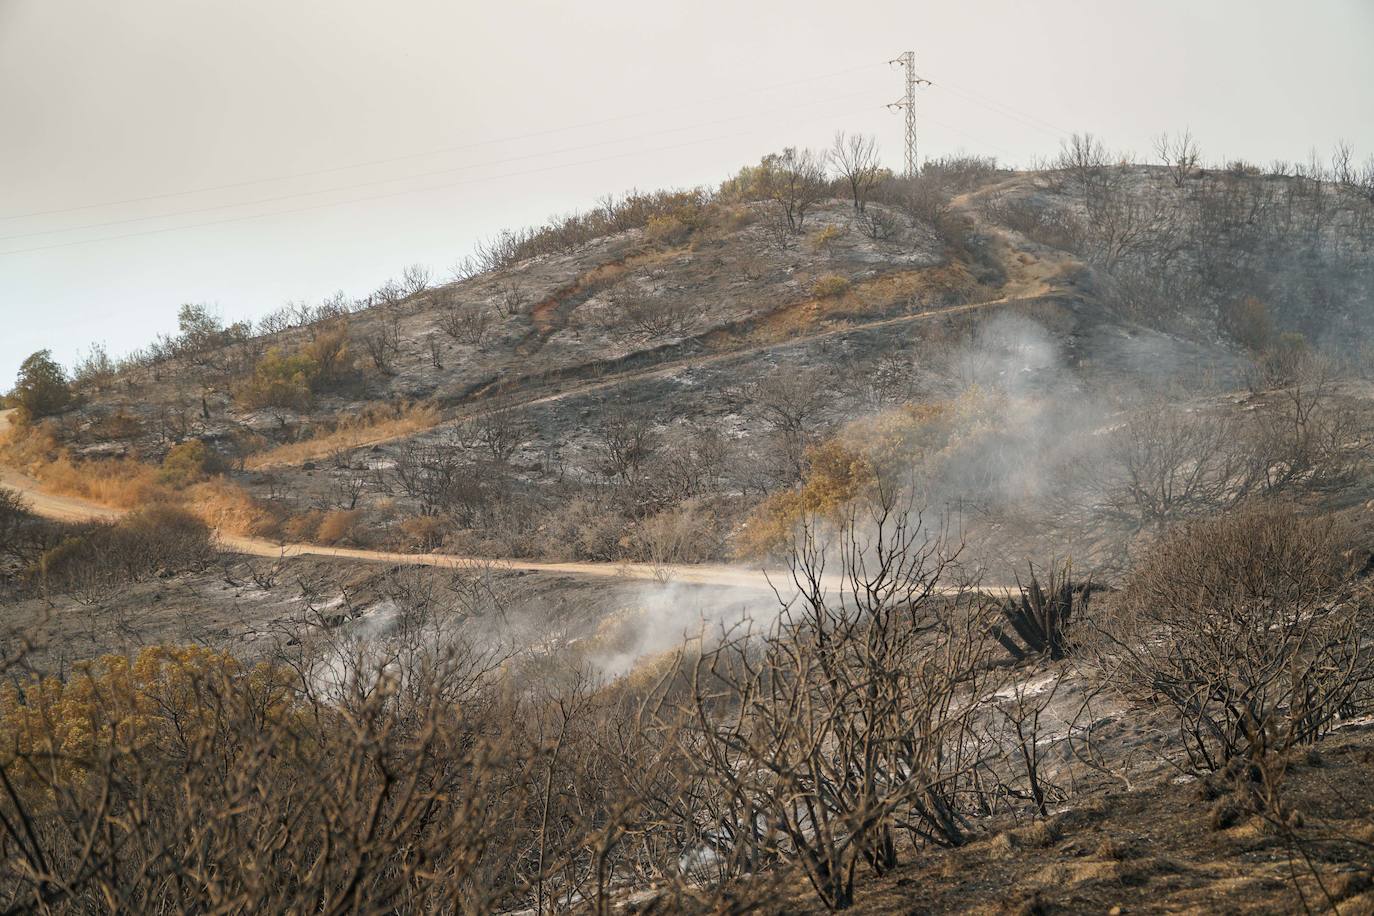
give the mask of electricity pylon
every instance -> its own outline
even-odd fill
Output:
[[[904,98],[887,106],[891,109],[905,109],[905,159],[904,176],[908,178],[915,177],[919,168],[915,111],[915,94],[918,85],[931,85],[930,81],[921,78],[916,74],[914,51],[906,51],[888,64],[900,64],[905,70],[906,90]]]

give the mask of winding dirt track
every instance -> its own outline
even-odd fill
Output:
[[[586,577],[639,579],[766,590],[789,585],[787,571],[719,565],[662,565],[633,563],[543,562],[518,559],[494,559],[435,554],[413,554],[330,547],[304,543],[282,544],[262,539],[217,532],[219,545],[227,551],[261,557],[318,556],[388,564],[459,568],[490,564],[506,569]],[[535,389],[508,403],[512,406],[527,406],[552,402],[633,381],[664,376],[688,367],[716,364],[843,335],[936,318],[1042,297],[1053,289],[1053,278],[1062,267],[1051,259],[1024,259],[1001,228],[982,226],[993,237],[1008,273],[1003,295],[990,300],[848,325],[791,339],[708,356],[695,356],[573,384],[551,391]],[[125,512],[78,498],[47,493],[36,480],[16,470],[0,465],[0,485],[21,493],[33,513],[55,520],[70,522],[117,519]],[[13,410],[0,411],[0,438],[8,436]],[[970,194],[954,199],[954,205],[972,214]],[[839,576],[825,576],[825,586],[835,589],[843,584]]]
[[[281,544],[264,539],[219,533],[218,542],[224,550],[247,555],[272,558],[302,556],[319,556],[389,564],[460,568],[490,564],[506,569],[590,577],[642,579],[762,589],[770,589],[769,577],[763,570],[719,565],[657,565],[637,563],[540,562],[515,559],[492,559],[436,554],[413,554],[330,547],[311,544]],[[0,485],[20,493],[31,511],[43,517],[63,522],[112,521],[126,513],[122,510],[100,505],[80,498],[46,493],[38,481],[12,468],[0,466]],[[0,438],[8,434],[13,410],[0,411]],[[780,581],[776,572],[772,581]]]

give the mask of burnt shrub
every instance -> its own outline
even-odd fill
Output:
[[[1237,760],[1254,761],[1321,739],[1343,718],[1370,709],[1374,676],[1368,665],[1367,641],[1369,609],[1351,577],[1346,549],[1348,534],[1332,517],[1306,515],[1288,507],[1264,504],[1182,526],[1163,536],[1131,570],[1109,612],[1095,615],[1084,646],[1091,649],[1107,683],[1142,705],[1159,708],[1174,719],[1191,768],[1200,773],[1217,771]]]
[[[154,505],[134,511],[114,524],[90,524],[77,529],[60,543],[43,554],[39,561],[39,573],[50,588],[88,594],[97,594],[125,583],[141,580],[161,572],[177,572],[201,567],[209,560],[213,547],[210,529],[200,518],[182,509],[163,505]]]
[[[991,628],[992,635],[1018,661],[1037,656],[1045,656],[1052,660],[1062,660],[1069,652],[1068,630],[1075,613],[1081,614],[1093,591],[1091,582],[1074,582],[1070,563],[1065,563],[1062,567],[1051,565],[1043,585],[1035,569],[1031,566],[1029,583],[1019,585],[1019,595],[1006,601],[1000,608],[1003,619],[1010,631],[998,625]]]

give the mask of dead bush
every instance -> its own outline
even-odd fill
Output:
[[[0,488],[0,554],[16,558],[22,557],[22,553],[20,549],[22,532],[29,526],[32,517],[29,513],[27,505],[18,492],[5,488]]]
[[[723,548],[723,538],[716,519],[705,504],[700,500],[690,499],[641,521],[630,535],[630,545],[637,559],[657,565],[703,562],[720,556]]]
[[[1219,322],[1222,330],[1238,343],[1254,353],[1264,353],[1271,345],[1275,334],[1273,321],[1268,306],[1256,297],[1251,296],[1225,304],[1222,308]]]
[[[817,298],[838,298],[844,295],[850,289],[850,281],[842,276],[831,274],[817,278],[812,287],[812,294]]]
[[[480,347],[483,343],[492,324],[491,314],[481,305],[474,303],[464,303],[451,296],[441,304],[437,318],[440,329],[457,342]]]
[[[325,513],[319,522],[314,537],[320,544],[335,545],[346,543],[358,544],[363,518],[363,511],[358,509],[336,509]]]
[[[703,653],[686,677],[683,718],[696,724],[684,737],[686,755],[705,777],[697,807],[713,818],[712,847],[720,858],[751,870],[779,860],[800,868],[826,907],[839,910],[853,903],[856,866],[863,861],[879,875],[898,865],[900,831],[919,844],[961,845],[967,840],[966,790],[980,755],[971,725],[982,704],[954,698],[984,695],[989,645],[977,603],[957,594],[939,595],[949,556],[941,539],[929,537],[916,516],[891,498],[851,516],[837,537],[843,586],[837,595],[821,584],[824,551],[813,534],[800,538],[791,571],[801,596],[771,629]]]
[[[401,521],[399,526],[403,539],[403,548],[425,551],[434,550],[443,544],[445,534],[449,527],[448,523],[443,519],[432,516],[412,516]]]
[[[132,660],[111,656],[83,667],[66,682],[52,679],[7,686],[0,702],[0,769],[8,791],[0,807],[7,854],[0,866],[0,901],[7,909],[70,912],[112,908],[137,912],[195,912],[213,904],[237,912],[394,912],[443,908],[473,914],[508,909],[519,902],[525,870],[510,867],[521,856],[528,768],[536,758],[512,759],[515,716],[485,715],[480,664],[433,658],[429,675],[413,662],[411,682],[359,677],[331,702],[316,694],[305,673],[284,665],[248,667],[204,649],[157,647]]]
[[[113,525],[92,524],[78,530],[60,544],[44,553],[40,561],[40,575],[50,589],[76,592],[79,597],[94,598],[124,583],[140,580],[159,572],[176,572],[200,567],[209,560],[212,550],[211,532],[200,518],[184,510],[168,506],[152,506],[132,512]]]
[[[1289,508],[1262,505],[1190,524],[1165,535],[1131,571],[1110,611],[1093,622],[1088,642],[1107,682],[1139,703],[1169,710],[1192,769],[1201,773],[1218,770],[1237,758],[1253,760],[1322,738],[1340,718],[1368,704],[1373,672],[1364,653],[1368,610],[1347,593],[1342,531],[1331,518],[1302,515]]]
[[[685,332],[701,312],[700,308],[681,298],[648,293],[638,288],[622,285],[611,290],[606,297],[611,315],[634,330],[651,336],[668,335],[679,335]]]

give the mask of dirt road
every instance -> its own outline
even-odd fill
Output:
[[[638,563],[541,562],[516,559],[493,559],[436,554],[413,554],[330,547],[311,544],[281,544],[264,539],[219,533],[218,540],[224,550],[259,557],[321,556],[377,563],[457,568],[488,564],[507,569],[590,577],[638,579],[771,590],[769,574],[763,570],[719,565],[658,565]],[[74,522],[118,519],[125,512],[79,498],[46,493],[38,481],[12,468],[0,466],[0,485],[20,493],[34,514],[57,521]],[[0,439],[9,434],[13,410],[0,411]],[[781,585],[787,581],[787,573],[773,572],[772,581]]]
[[[769,593],[791,593],[795,590],[787,570],[713,564],[688,565],[631,563],[555,562],[433,554],[415,554],[334,547],[302,543],[279,543],[269,540],[217,532],[218,544],[227,552],[267,558],[314,556],[356,560],[362,562],[461,569],[490,566],[502,569],[584,577],[644,580],[669,583],[749,589]],[[12,468],[0,465],[0,485],[18,492],[36,515],[63,522],[113,521],[125,514],[123,510],[107,507],[80,498],[46,493],[38,481]],[[841,575],[830,574],[822,577],[825,588],[838,592],[847,586]],[[0,440],[9,434],[13,410],[0,411]],[[984,591],[1000,592],[1004,589],[984,587]]]

